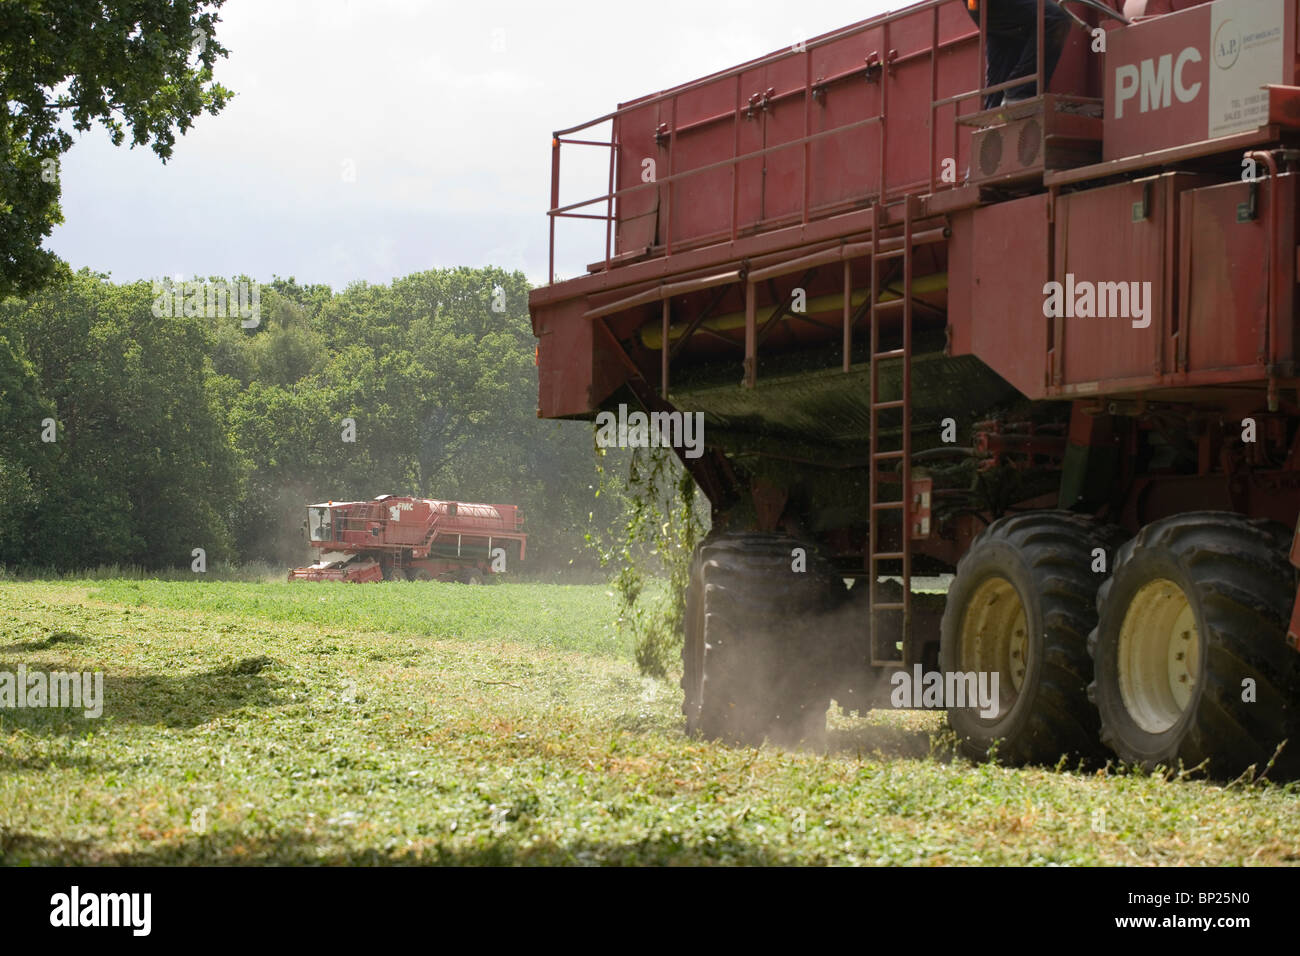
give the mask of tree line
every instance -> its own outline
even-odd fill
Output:
[[[281,278],[259,286],[246,277],[179,283],[118,282],[84,269],[33,293],[0,301],[0,563],[9,567],[69,570],[116,564],[152,569],[189,566],[193,549],[202,546],[209,561],[263,561],[289,566],[307,557],[301,527],[307,503],[397,494],[519,504],[524,510],[532,555],[527,569],[546,571],[595,564],[587,532],[618,523],[625,503],[618,494],[597,496],[598,466],[590,424],[537,419],[534,340],[527,317],[527,279],[492,267],[424,271],[381,286],[355,282],[342,291]]]

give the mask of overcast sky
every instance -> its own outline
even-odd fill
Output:
[[[422,0],[227,0],[217,34],[231,55],[218,64],[217,79],[238,94],[219,117],[200,116],[165,166],[149,149],[114,148],[100,127],[81,135],[61,168],[65,220],[47,244],[72,265],[110,273],[118,282],[172,275],[248,275],[265,282],[275,275],[342,288],[356,279],[379,283],[429,268],[494,265],[523,272],[536,283],[546,272],[551,133],[611,111],[617,103],[660,90],[905,4],[902,0],[828,0],[804,4],[778,0],[661,0],[653,4],[567,0],[560,3]],[[598,238],[567,231],[556,271],[573,275],[603,254],[603,225]],[[591,150],[593,176],[585,185],[566,176],[564,202],[604,192],[608,157]]]

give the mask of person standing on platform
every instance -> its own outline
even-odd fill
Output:
[[[987,66],[985,87],[994,86],[1021,77],[1033,77],[1037,71],[1037,18],[1038,0],[966,0],[968,11],[978,25],[980,18],[980,3],[988,6],[985,43]],[[1070,18],[1055,1],[1044,0],[1044,84],[1041,92],[1045,92],[1062,54],[1071,24]],[[985,110],[1029,99],[1036,95],[1035,83],[1031,82],[990,94],[985,99]]]

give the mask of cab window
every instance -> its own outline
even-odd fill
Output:
[[[310,508],[308,521],[310,540],[315,541],[327,541],[332,540],[332,532],[330,508]]]

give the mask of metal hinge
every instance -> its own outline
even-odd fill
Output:
[[[881,69],[883,65],[878,51],[872,51],[866,58],[866,69],[865,78],[868,83],[874,82],[877,74]],[[887,52],[886,64],[891,65],[897,58],[898,54],[896,49],[892,49]]]
[[[1141,201],[1133,204],[1132,209],[1132,222],[1136,223],[1148,220],[1151,216],[1153,201],[1153,181],[1149,180],[1143,184],[1143,193]]]
[[[766,112],[770,108],[769,104],[774,94],[774,88],[768,88],[767,90],[752,94],[748,101],[745,114],[747,119],[753,119],[756,111]]]

